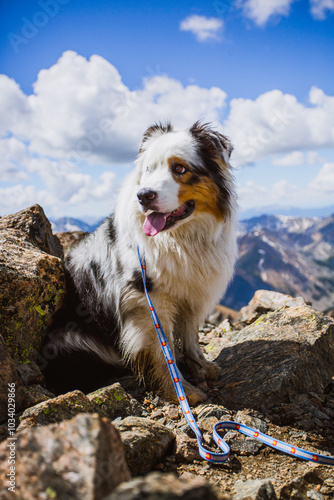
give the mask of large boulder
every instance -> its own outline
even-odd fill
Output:
[[[51,226],[42,209],[39,205],[35,205],[14,215],[5,216],[0,219],[0,310],[2,327],[1,333],[12,357],[24,363],[29,363],[33,356],[35,350],[40,348],[46,327],[51,323],[54,316],[63,303],[65,292],[65,276],[61,258],[62,250],[58,240],[52,233]]]
[[[264,407],[269,408],[286,401],[295,394],[307,393],[311,391],[322,393],[331,380],[334,374],[334,323],[333,319],[305,304],[297,307],[284,308],[261,316],[254,322],[229,338],[228,344],[224,346],[216,361],[221,366],[220,389],[220,394],[224,403],[234,408],[241,408],[248,407],[260,409]]]
[[[123,446],[118,432],[108,420],[97,415],[80,414],[71,420],[57,424],[27,429],[17,433],[15,441],[4,441],[0,446],[0,498],[12,498],[10,491],[15,491],[13,498],[37,499],[57,498],[85,500],[97,500],[103,498],[122,482],[130,480],[130,474],[125,460]],[[8,462],[9,453],[15,462],[15,469],[10,470]],[[7,489],[14,486],[14,490]]]

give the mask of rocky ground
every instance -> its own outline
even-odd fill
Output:
[[[232,451],[230,460],[224,465],[206,463],[198,455],[196,442],[179,408],[137,382],[131,374],[109,381],[108,385],[88,394],[75,391],[57,397],[50,393],[34,360],[43,354],[40,350],[45,330],[66,296],[61,249],[41,208],[34,206],[16,215],[0,218],[0,308],[1,312],[0,365],[0,499],[82,499],[89,500],[176,499],[334,499],[334,468],[301,461],[266,447],[259,442],[230,431],[224,436]],[[215,449],[211,433],[214,424],[221,420],[236,420],[297,446],[334,456],[334,320],[314,309],[301,298],[294,298],[274,292],[258,291],[248,306],[242,309],[232,323],[227,318],[215,324],[206,324],[200,332],[200,342],[207,357],[222,366],[219,382],[198,383],[208,394],[208,401],[192,409],[209,448]],[[11,390],[15,383],[15,398]],[[10,401],[15,400],[15,411]]]

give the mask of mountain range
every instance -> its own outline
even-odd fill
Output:
[[[268,215],[261,215],[241,222],[238,236],[239,252],[239,258],[236,265],[234,280],[229,287],[222,302],[226,306],[237,309],[248,303],[257,289],[263,289],[274,290],[294,296],[300,295],[306,300],[311,302],[315,308],[324,311],[334,306],[334,215],[323,218],[317,218]]]
[[[311,217],[284,215],[262,215],[241,221],[238,234],[239,258],[236,265],[234,278],[227,291],[222,301],[222,305],[238,310],[248,303],[258,289],[274,290],[294,296],[300,295],[306,300],[311,302],[315,308],[324,311],[334,307],[334,214],[326,217]],[[94,231],[101,222],[90,224],[74,218],[67,217],[52,221],[53,232],[83,231],[88,232]]]
[[[102,223],[102,219],[92,224],[79,219],[68,217],[62,217],[64,218],[54,219],[55,220],[50,219],[51,224],[53,233],[77,231],[92,232]]]

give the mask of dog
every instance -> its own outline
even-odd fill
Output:
[[[126,179],[119,194],[115,212],[104,221],[99,228],[71,251],[65,262],[68,284],[67,314],[63,313],[47,338],[47,344],[59,355],[72,356],[85,353],[106,366],[118,369],[128,365],[137,374],[154,382],[165,397],[175,399],[174,387],[152,322],[144,291],[136,246],[145,255],[147,271],[147,287],[177,364],[181,363],[196,380],[218,379],[219,366],[205,359],[198,342],[198,330],[224,293],[232,277],[237,253],[236,239],[237,203],[232,169],[229,163],[232,147],[228,138],[215,131],[208,125],[197,122],[188,130],[175,130],[171,124],[156,124],[148,128],[144,134],[134,169]],[[207,399],[204,392],[181,376],[181,381],[190,404],[194,405]],[[86,375],[95,375],[88,361]]]

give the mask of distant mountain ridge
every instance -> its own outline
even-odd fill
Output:
[[[98,221],[97,223],[93,224],[89,224],[79,219],[68,217],[64,217],[54,220],[50,219],[51,224],[53,233],[66,232],[77,231],[92,232],[100,225],[102,221]]]
[[[316,308],[324,311],[334,306],[334,215],[323,218],[262,215],[241,222],[238,239],[239,249],[239,258],[236,265],[234,280],[229,287],[222,302],[227,306],[237,309],[247,304],[258,288],[277,291],[294,296],[300,295],[306,300],[310,301]]]
[[[251,208],[240,212],[240,220],[246,220],[257,217],[266,214],[277,216],[306,217],[308,218],[319,217],[323,218],[328,216],[334,213],[334,205],[330,206],[322,207],[305,208],[299,207],[284,207],[277,205],[278,206],[273,205],[273,206]]]

